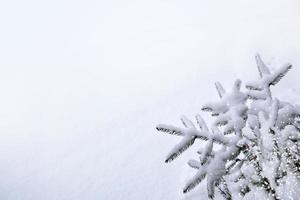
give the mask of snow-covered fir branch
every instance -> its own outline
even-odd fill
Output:
[[[266,66],[258,54],[255,58],[259,74],[259,78],[255,81],[247,83],[243,92],[240,79],[235,81],[231,90],[226,91],[220,83],[216,81],[215,86],[219,96],[218,100],[203,105],[202,111],[210,112],[214,119],[209,127],[200,115],[196,116],[197,126],[185,116],[180,117],[183,127],[179,127],[171,125],[160,124],[156,127],[158,131],[174,135],[181,137],[180,142],[172,148],[165,161],[170,162],[175,159],[191,146],[195,144],[195,140],[200,140],[202,149],[198,151],[199,155],[199,159],[191,159],[187,164],[196,171],[194,176],[187,182],[183,190],[184,193],[189,192],[199,184],[205,180],[207,187],[207,191],[209,199],[214,199],[216,195],[216,191],[225,199],[241,199],[254,193],[258,190],[264,191],[264,198],[277,200],[282,199],[294,199],[285,192],[290,177],[294,177],[298,184],[300,184],[300,107],[290,102],[282,101],[272,96],[271,87],[277,85],[280,80],[285,76],[293,65],[287,64],[272,71]],[[299,189],[297,185],[288,188],[295,195]],[[299,199],[300,195],[295,197]]]

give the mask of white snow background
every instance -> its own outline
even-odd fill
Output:
[[[207,101],[217,97],[213,83],[218,80],[229,88],[236,77],[245,81],[252,80],[258,76],[254,60],[255,53],[259,52],[267,63],[274,66],[290,62],[295,66],[276,88],[276,95],[299,103],[300,89],[299,79],[300,65],[300,0],[154,0],[150,1],[118,0],[105,1],[101,0],[57,0],[47,1],[27,0],[0,1],[0,200],[144,200],[207,199],[204,183],[188,195],[182,195],[182,188],[186,179],[195,172],[186,165],[186,161],[196,155],[190,149],[171,164],[165,164],[164,160],[171,147],[178,142],[178,138],[159,133],[154,129],[157,123],[179,124],[179,115],[184,114],[191,118],[200,111],[200,106]]]

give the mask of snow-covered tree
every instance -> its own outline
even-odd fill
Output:
[[[203,111],[210,112],[214,119],[209,127],[200,115],[196,115],[197,126],[185,116],[181,117],[183,128],[175,126],[162,124],[157,125],[156,130],[182,137],[181,141],[175,146],[167,156],[165,162],[171,162],[194,144],[195,140],[200,140],[199,160],[192,159],[187,164],[196,170],[195,174],[185,185],[183,192],[187,193],[193,189],[205,179],[207,186],[208,198],[214,199],[216,190],[226,199],[242,199],[261,192],[260,199],[300,199],[299,193],[300,181],[300,107],[291,103],[279,100],[272,96],[271,87],[276,85],[287,73],[293,65],[288,64],[281,67],[272,72],[264,63],[258,54],[255,58],[260,78],[252,82],[246,83],[245,91],[241,91],[241,80],[236,80],[231,90],[227,92],[218,81],[215,85],[220,99],[214,102],[208,103],[202,107]]]

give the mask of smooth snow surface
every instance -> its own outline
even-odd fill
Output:
[[[275,92],[278,96],[295,101],[300,101],[299,69],[300,65],[300,2],[296,0],[187,0],[120,1],[89,0],[83,1],[59,0],[45,1],[27,0],[0,1],[0,180],[0,199],[8,200],[190,200],[207,198],[205,183],[190,194],[182,196],[182,189],[187,178],[194,172],[185,164],[195,151],[189,149],[186,155],[168,165],[164,164],[165,154],[181,139],[157,133],[155,126],[162,122],[179,125],[178,117],[183,113],[190,118],[201,110],[201,105],[217,97],[214,87],[214,82],[219,81],[228,89],[236,78],[246,81],[258,79],[254,58],[258,51],[266,62],[272,66],[289,62],[294,66],[286,78],[279,83]]]

